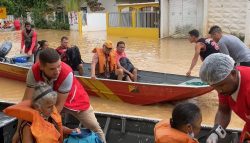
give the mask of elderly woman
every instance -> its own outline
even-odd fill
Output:
[[[16,105],[11,106],[5,109],[4,111],[7,115],[16,117],[21,120],[21,124],[19,130],[20,142],[23,143],[59,143],[63,142],[63,133],[70,134],[73,130],[62,126],[61,115],[56,111],[55,105],[57,98],[57,93],[53,91],[51,87],[44,83],[40,83],[36,86],[34,94],[31,101],[29,100],[24,101]]]
[[[228,125],[231,119],[231,111],[233,110],[240,118],[246,122],[243,130],[241,135],[240,142],[243,142],[250,139],[250,109],[249,111],[250,103],[250,67],[246,67],[242,66],[235,67],[235,61],[229,56],[221,53],[217,53],[209,56],[205,59],[201,67],[200,72],[200,76],[203,81],[206,82],[211,86],[218,92],[219,100],[219,104],[215,119],[214,128],[210,133],[211,133],[207,140],[207,143],[217,143],[219,138],[224,138],[226,133],[223,131]]]
[[[170,122],[165,120],[163,120],[156,124],[154,132],[155,134],[155,143],[198,143],[198,142],[194,137],[198,135],[200,131],[202,119],[201,111],[200,111],[199,107],[192,103],[181,103],[175,107],[172,113],[172,117],[170,120]]]

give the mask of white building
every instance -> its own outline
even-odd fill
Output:
[[[250,29],[248,25],[250,21],[250,5],[249,7],[250,1],[248,0],[160,0],[161,10],[161,25],[160,32],[161,38],[172,36],[173,37],[181,37],[186,35],[189,30],[195,28],[201,31],[204,36],[206,36],[210,27],[213,25],[217,25],[221,27],[225,33],[237,33],[235,34],[243,33],[246,37],[245,42],[248,44],[250,33]]]

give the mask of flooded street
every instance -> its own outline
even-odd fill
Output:
[[[117,42],[121,40],[126,43],[126,52],[128,56],[134,64],[137,67],[142,70],[170,73],[185,75],[190,65],[194,50],[193,45],[188,42],[187,39],[166,39],[160,40],[144,39],[120,37],[107,37],[105,32],[90,32],[81,34],[77,32],[68,31],[46,30],[38,30],[38,39],[41,40],[46,39],[49,43],[49,47],[55,48],[60,45],[60,38],[63,36],[68,36],[72,45],[77,45],[81,51],[82,59],[86,62],[91,62],[92,55],[91,50],[96,47],[101,47],[103,42],[107,39],[112,40],[115,47]],[[145,106],[140,106],[106,100],[95,97],[91,97],[91,103],[96,111],[109,112],[132,115],[163,119],[171,117],[171,113],[174,103],[162,103]],[[214,117],[216,112],[218,103],[217,99],[217,95],[215,91],[209,93],[191,100],[199,105],[202,111],[203,117],[203,124],[213,124]],[[2,78],[0,78],[0,99],[11,101],[21,101],[25,87],[25,83]],[[21,36],[20,32],[5,32],[0,33],[0,44],[5,40],[11,40],[14,45],[9,55],[11,56],[19,53],[20,47]],[[244,123],[234,113],[229,127],[238,128],[242,128]],[[201,64],[200,60],[198,64],[194,69],[192,75],[197,76]]]

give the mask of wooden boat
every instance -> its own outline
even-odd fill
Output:
[[[131,116],[97,112],[95,114],[99,123],[102,128],[104,132],[106,137],[107,143],[154,143],[154,128],[155,124],[160,121],[157,119],[152,119],[140,117]],[[17,122],[15,118],[7,117],[9,116],[4,115],[1,111],[13,103],[0,102],[0,142],[6,143],[10,143],[16,129]],[[239,138],[240,130],[235,130],[229,129],[227,131],[227,135],[225,139],[219,141],[219,143],[238,143]],[[75,128],[79,126],[79,121],[72,116],[68,114],[63,114],[63,124],[68,127]],[[208,134],[211,129],[211,127],[206,126],[202,126],[201,131],[198,137],[200,143],[205,143]]]
[[[188,77],[180,75],[161,73],[146,71],[139,71],[139,78],[138,82],[130,82],[114,80],[100,79],[94,80],[90,78],[90,64],[84,64],[84,76],[76,76],[77,78],[87,91],[89,95],[97,96],[108,99],[125,102],[133,104],[137,104],[141,105],[150,104],[161,102],[181,100],[189,98],[196,97],[211,91],[212,89],[210,86],[202,84],[201,80],[196,77]],[[27,73],[29,68],[12,64],[0,62],[0,77],[4,77],[16,80],[25,81]]]
[[[0,32],[8,32],[16,30],[13,28],[15,27],[11,27],[11,28],[2,29],[1,27]]]

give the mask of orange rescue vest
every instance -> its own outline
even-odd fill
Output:
[[[97,53],[98,57],[98,61],[99,67],[98,74],[101,74],[105,72],[105,67],[107,67],[106,64],[106,58],[102,48],[96,48],[92,50],[93,53]],[[116,67],[117,67],[116,60],[116,55],[114,51],[115,50],[112,50],[109,55],[108,58],[108,63],[110,63],[109,68],[110,66],[110,72],[115,71]]]
[[[154,131],[155,137],[155,143],[198,143],[198,141],[190,137],[186,134],[182,132],[172,128],[167,120],[163,120],[156,124]]]
[[[57,124],[59,128],[60,132],[56,129],[54,125],[45,120],[40,116],[39,112],[31,108],[31,101],[29,100],[27,100],[20,103],[6,108],[3,112],[7,115],[15,117],[19,119],[27,121],[32,123],[30,128],[32,133],[32,134],[36,140],[36,143],[62,143],[63,141],[63,133],[62,122],[61,117],[57,110],[55,106],[53,107],[53,111],[51,115],[51,116],[53,119]]]

